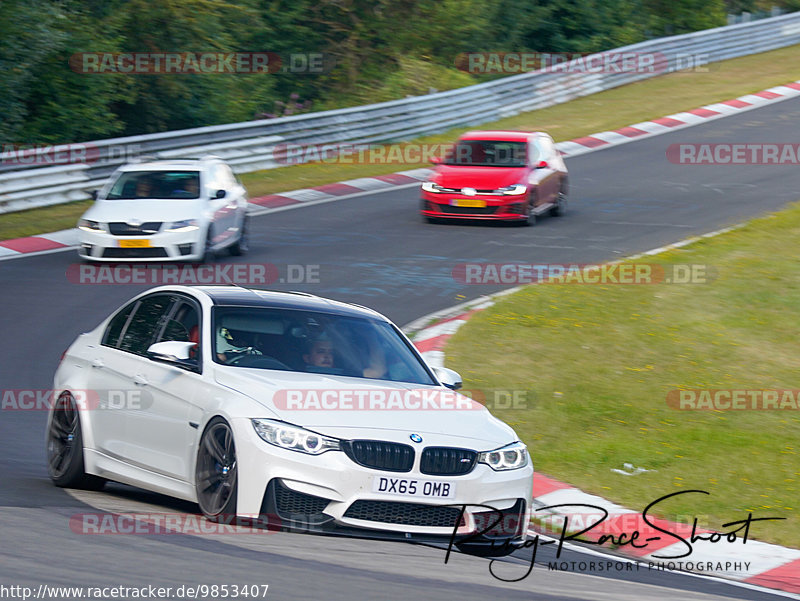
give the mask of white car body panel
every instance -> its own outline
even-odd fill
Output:
[[[79,228],[79,254],[82,258],[94,261],[142,261],[165,260],[195,261],[203,258],[207,235],[210,231],[211,250],[218,251],[235,244],[240,236],[247,210],[247,192],[239,182],[222,189],[210,179],[209,171],[224,163],[216,157],[198,160],[161,161],[126,165],[115,171],[100,191],[97,199],[80,219],[97,222],[103,226],[104,231],[90,230]],[[170,198],[166,199],[146,198],[106,200],[115,182],[123,173],[172,171],[198,171],[200,178],[199,197],[194,199]],[[107,249],[120,248],[120,240],[133,239],[147,239],[151,248],[164,249],[165,257],[136,256],[108,257],[102,256]],[[111,234],[107,225],[112,222],[127,223],[162,223],[161,229],[155,234],[122,236]],[[199,226],[188,231],[168,231],[171,223],[194,219]],[[182,254],[178,246],[191,245],[191,252]],[[227,191],[225,198],[214,197],[219,188]]]
[[[456,496],[446,502],[456,504],[486,504],[504,510],[523,498],[530,514],[533,471],[531,460],[524,468],[499,472],[480,462],[467,474],[455,476],[431,476],[420,472],[420,451],[426,446],[445,446],[490,451],[518,440],[512,429],[484,409],[455,411],[286,411],[272,405],[273,394],[280,389],[411,389],[420,385],[348,377],[228,366],[213,362],[207,333],[211,332],[210,310],[214,303],[201,288],[175,286],[152,289],[135,298],[158,292],[175,292],[193,297],[202,310],[202,375],[99,344],[111,316],[91,332],[79,336],[69,348],[54,377],[54,390],[118,389],[147,391],[153,400],[131,410],[81,411],[85,472],[195,502],[194,473],[199,442],[206,425],[217,415],[227,421],[234,434],[238,470],[237,515],[258,516],[268,483],[277,477],[290,490],[331,499],[325,513],[339,525],[415,534],[450,535],[453,529],[356,520],[344,517],[345,510],[356,500],[382,500],[431,503],[428,499],[399,499],[373,491],[373,478],[384,476],[454,483]],[[384,472],[357,464],[340,450],[310,455],[274,446],[261,439],[250,420],[254,418],[280,419],[339,439],[369,439],[413,445],[417,451],[414,466],[408,473]],[[423,442],[417,445],[408,440],[411,433],[422,435]],[[471,527],[474,508],[467,509],[467,529]],[[137,376],[146,384],[133,384]]]

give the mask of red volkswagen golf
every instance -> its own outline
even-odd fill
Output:
[[[423,183],[421,193],[421,214],[429,223],[447,219],[488,219],[520,222],[531,226],[543,214],[561,215],[565,212],[568,181],[568,172],[560,153],[549,135],[542,132],[496,131],[474,131],[462,135],[445,158],[435,160],[436,168],[430,180]]]

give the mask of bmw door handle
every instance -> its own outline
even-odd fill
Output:
[[[101,358],[95,358],[91,363],[92,368],[101,368],[105,367],[105,365]]]
[[[145,376],[141,374],[138,374],[133,377],[134,384],[138,386],[147,386],[149,382]]]

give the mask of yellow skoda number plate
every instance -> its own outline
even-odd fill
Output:
[[[462,198],[458,199],[454,199],[452,202],[452,206],[474,208],[482,208],[486,207],[486,201],[478,199],[466,198]]]
[[[127,240],[119,240],[119,248],[145,248],[150,247],[150,241],[146,239],[131,239]]]

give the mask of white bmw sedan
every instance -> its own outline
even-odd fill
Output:
[[[96,196],[96,201],[84,214],[78,223],[80,258],[93,261],[145,261],[162,260],[185,261],[204,261],[225,248],[231,255],[240,255],[248,251],[246,191],[227,164],[219,158],[210,156],[204,158],[134,163],[120,167]]]
[[[305,294],[251,290],[235,287],[157,287],[132,299],[92,331],[79,336],[66,352],[55,374],[54,389],[59,398],[49,416],[46,443],[50,476],[58,487],[100,487],[110,479],[195,502],[208,519],[260,520],[271,527],[432,541],[453,540],[465,552],[500,556],[523,544],[531,505],[533,469],[526,448],[511,428],[492,416],[483,406],[453,391],[461,384],[455,371],[430,368],[396,326],[373,310]]]

